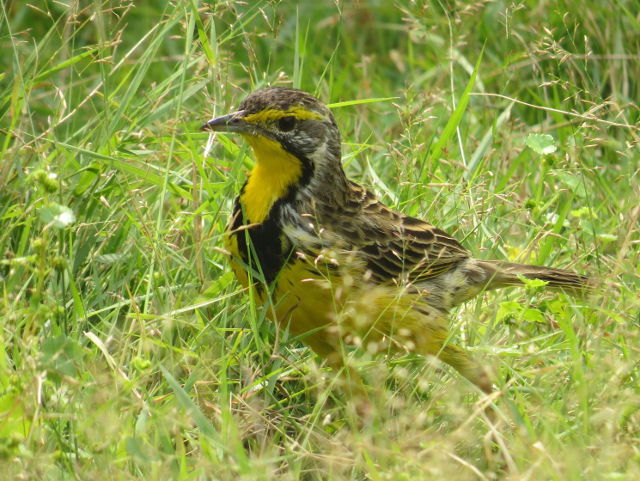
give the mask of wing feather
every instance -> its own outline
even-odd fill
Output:
[[[470,256],[467,250],[448,234],[423,220],[403,215],[390,209],[377,200],[372,193],[351,182],[351,197],[341,210],[339,214],[335,212],[330,216],[332,221],[322,223],[325,227],[330,229],[352,249],[359,252],[374,279],[382,283],[392,281],[408,281],[415,282],[430,279],[450,270],[462,260]],[[337,221],[338,214],[342,221]]]

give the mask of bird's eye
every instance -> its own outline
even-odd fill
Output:
[[[286,132],[291,131],[295,126],[296,120],[294,117],[290,116],[286,116],[281,118],[278,120],[278,127],[280,131]]]

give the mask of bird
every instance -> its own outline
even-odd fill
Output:
[[[337,370],[345,366],[345,352],[355,345],[373,354],[413,353],[436,358],[448,364],[486,394],[494,391],[492,373],[465,349],[453,343],[449,329],[449,311],[484,291],[525,284],[523,279],[541,279],[550,288],[579,292],[589,287],[590,278],[564,269],[474,258],[465,247],[447,233],[422,219],[403,214],[384,205],[372,191],[348,179],[341,163],[341,135],[333,114],[323,102],[305,91],[287,87],[266,87],[250,93],[233,112],[208,120],[200,130],[239,134],[253,150],[255,163],[234,202],[224,237],[232,268],[241,285],[252,289],[272,320],[282,329],[296,336]]]

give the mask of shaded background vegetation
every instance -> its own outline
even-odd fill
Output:
[[[451,479],[633,479],[639,475],[640,393],[638,387],[638,280],[640,29],[637,0],[607,1],[356,2],[3,2],[0,12],[0,323],[0,458],[7,476],[28,479],[425,479],[436,476]],[[279,336],[229,274],[220,240],[232,199],[252,161],[243,143],[220,136],[210,158],[202,158],[207,136],[197,130],[204,120],[232,109],[249,91],[270,84],[297,86],[331,103],[374,98],[388,99],[334,109],[343,134],[345,168],[351,177],[373,188],[388,204],[442,226],[480,256],[570,266],[604,280],[598,293],[586,300],[521,291],[489,295],[460,309],[453,322],[455,335],[496,368],[501,391],[495,428],[480,419],[482,397],[454,374],[435,370],[429,362],[401,358],[385,362],[356,357],[372,383],[373,422],[362,427],[329,372],[298,342]],[[531,133],[550,134],[555,151],[544,155],[525,145]],[[445,129],[459,101],[469,100],[464,113]],[[470,96],[462,96],[478,60],[478,73]]]

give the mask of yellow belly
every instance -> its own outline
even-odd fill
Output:
[[[273,300],[278,321],[282,327],[299,336],[315,351],[325,358],[343,352],[344,345],[354,345],[365,349],[372,354],[384,352],[410,351],[436,355],[442,347],[447,335],[446,319],[441,313],[428,307],[418,295],[396,286],[383,286],[370,284],[355,276],[338,274],[326,276],[309,272],[307,262],[298,261],[283,270],[277,282]]]
[[[380,353],[413,352],[418,354],[436,356],[456,369],[485,392],[491,392],[491,381],[484,367],[473,360],[466,351],[449,342],[448,323],[446,314],[426,304],[423,297],[415,290],[405,286],[391,285],[377,285],[365,280],[361,269],[350,267],[347,261],[338,268],[327,269],[327,265],[307,259],[297,259],[286,264],[269,289],[264,286],[255,293],[270,318],[283,329],[298,337],[319,355],[325,358],[336,368],[344,364],[344,347],[351,345],[360,347],[372,354]],[[246,288],[249,284],[247,273],[237,259],[238,248],[235,236],[228,236],[227,248],[237,256],[232,259],[232,266],[238,279]]]
[[[271,319],[278,323],[279,327],[298,337],[319,355],[330,359],[341,354],[345,345],[353,345],[364,348],[370,353],[391,352],[415,352],[425,355],[438,355],[447,337],[447,322],[443,313],[428,306],[416,292],[396,285],[375,285],[362,279],[362,272],[344,267],[328,269],[325,265],[306,259],[297,259],[286,264],[274,282],[272,289],[258,289],[256,294]],[[232,267],[238,279],[244,286],[248,287],[248,276],[242,265],[232,258]],[[234,237],[229,237],[227,246],[231,252],[237,252],[237,242]]]

